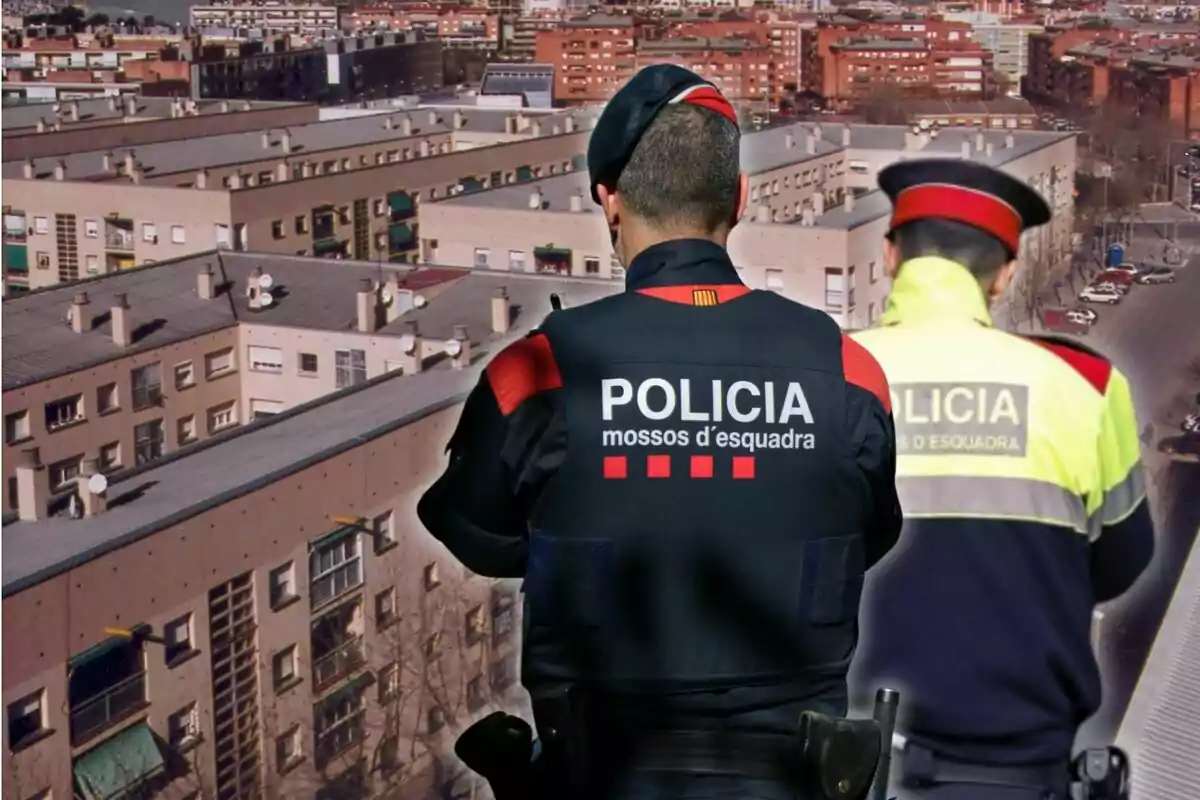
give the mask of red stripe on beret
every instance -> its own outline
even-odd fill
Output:
[[[924,219],[943,219],[962,223],[981,229],[999,239],[1015,254],[1019,251],[1023,223],[1020,214],[1006,202],[987,193],[963,187],[940,184],[925,184],[908,188],[899,193],[895,200],[891,223],[892,230],[906,223]]]

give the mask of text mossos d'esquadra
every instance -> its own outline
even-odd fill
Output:
[[[632,406],[647,424],[632,428],[603,428],[602,441],[604,447],[661,446],[671,447],[730,448],[751,452],[772,449],[815,449],[815,434],[792,427],[796,424],[813,425],[813,415],[801,385],[794,381],[783,384],[767,381],[758,383],[742,380],[726,383],[720,380],[694,381],[684,378],[674,383],[660,378],[650,378],[635,384],[624,377],[601,380],[602,420],[611,423],[618,408]],[[758,431],[739,430],[740,426],[759,422]],[[763,432],[760,423],[781,426],[776,430]],[[674,423],[690,423],[685,427]]]

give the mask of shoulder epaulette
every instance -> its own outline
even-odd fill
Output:
[[[1097,351],[1068,337],[1040,334],[1022,334],[1022,337],[1053,353],[1070,366],[1098,391],[1102,394],[1106,393],[1113,367],[1108,358]]]

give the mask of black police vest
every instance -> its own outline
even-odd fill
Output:
[[[543,326],[562,375],[568,451],[533,512],[525,597],[523,679],[529,689],[566,681],[621,691],[668,693],[805,682],[808,677],[843,679],[857,639],[857,613],[863,575],[863,537],[869,514],[869,489],[854,467],[841,356],[841,331],[828,315],[757,290],[716,307],[690,307],[629,292],[549,316]]]

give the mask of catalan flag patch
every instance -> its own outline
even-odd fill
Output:
[[[712,289],[702,289],[698,288],[693,290],[692,295],[692,304],[695,306],[714,306],[718,305],[719,301],[717,292]]]

